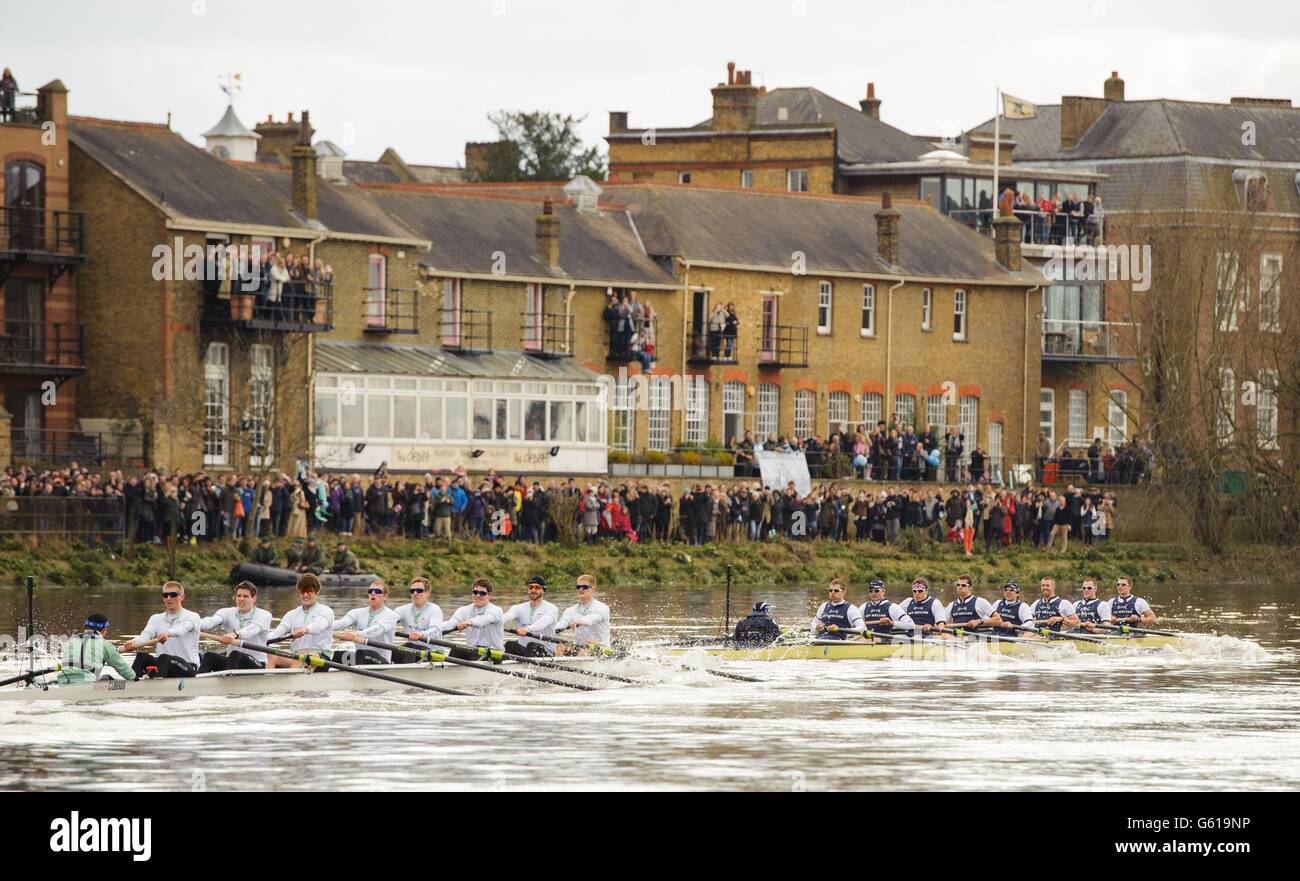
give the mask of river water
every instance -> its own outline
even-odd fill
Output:
[[[695,672],[669,673],[653,684],[586,693],[509,685],[472,697],[449,697],[425,692],[319,696],[217,697],[82,704],[0,702],[0,789],[409,789],[740,789],[744,790],[917,789],[1138,789],[1273,790],[1300,789],[1300,586],[1278,583],[1258,586],[1139,585],[1167,628],[1224,634],[1188,649],[1136,654],[1080,654],[1065,644],[1032,658],[991,655],[976,648],[950,660],[818,661],[734,664],[726,668],[762,679],[762,684],[735,682]],[[723,591],[653,587],[605,590],[618,635],[639,639],[720,632],[724,611]],[[116,639],[134,633],[160,605],[156,587],[46,588],[37,593],[37,633],[68,634],[93,610],[109,615]],[[824,593],[819,585],[802,589],[732,590],[733,617],[759,599],[770,602],[780,623],[804,625]],[[0,634],[16,635],[26,619],[26,594],[21,588],[0,588]],[[186,606],[204,613],[228,604],[229,588],[191,589]],[[362,591],[326,591],[321,598],[340,613],[365,604]],[[262,603],[279,616],[296,604],[292,589],[263,590]],[[468,601],[468,591],[445,589],[434,594],[446,613]],[[572,588],[556,586],[550,598],[562,608],[572,601]],[[523,599],[520,589],[499,596],[501,605]]]

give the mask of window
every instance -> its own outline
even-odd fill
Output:
[[[550,401],[549,406],[549,432],[548,437],[550,441],[569,442],[574,441],[574,410],[572,401]]]
[[[1278,399],[1277,390],[1279,382],[1279,374],[1277,370],[1268,369],[1261,372],[1259,382],[1257,405],[1258,414],[1257,441],[1261,449],[1274,450],[1278,449]]]
[[[449,397],[444,400],[445,411],[444,427],[446,440],[468,440],[468,408],[467,397]]]
[[[386,259],[383,255],[371,254],[369,258],[366,292],[366,322],[369,327],[384,327],[386,320]]]
[[[391,397],[386,395],[367,394],[366,399],[366,415],[367,437],[381,439],[392,438],[391,411]]]
[[[761,304],[762,337],[761,360],[770,361],[775,359],[777,355],[778,320],[779,300],[777,294],[763,294]]]
[[[229,422],[229,346],[224,343],[210,343],[205,356],[204,367],[204,428],[203,441],[205,465],[226,465],[228,460],[227,433]]]
[[[708,380],[702,376],[688,376],[686,384],[685,443],[703,444],[707,441],[709,387]]]
[[[1069,429],[1068,438],[1071,443],[1085,445],[1089,443],[1087,432],[1087,391],[1079,389],[1071,389],[1069,393],[1068,411]]]
[[[1055,390],[1051,388],[1040,388],[1040,431],[1045,434],[1054,452],[1056,448],[1055,441]]]
[[[743,188],[752,188],[754,184],[753,170],[741,170],[740,186]]]
[[[1280,333],[1280,320],[1281,300],[1280,296],[1282,264],[1282,255],[1263,255],[1261,259],[1260,278],[1260,331]]]
[[[612,420],[609,445],[613,449],[631,453],[634,447],[636,393],[637,385],[635,377],[621,376],[616,378],[613,389]]]
[[[670,415],[672,404],[672,388],[668,377],[652,376],[649,382],[649,400],[647,450],[666,452],[670,446]]]
[[[924,288],[922,292],[922,318],[921,327],[923,331],[932,331],[932,325],[933,292],[931,288]]]
[[[538,350],[542,348],[543,325],[543,293],[541,284],[531,283],[526,287],[523,335],[523,345],[526,350]]]
[[[266,465],[271,461],[272,431],[274,420],[274,383],[273,350],[270,345],[254,344],[250,347],[249,423],[250,465],[259,466]]]
[[[730,381],[724,384],[723,391],[724,434],[725,441],[729,444],[733,438],[738,442],[743,438],[744,426],[744,414],[745,386],[743,382],[735,381]]]
[[[987,449],[988,461],[986,472],[990,478],[996,482],[1000,481],[1001,477],[1003,453],[1003,424],[998,422],[990,422],[988,426],[988,445]]]
[[[442,320],[442,345],[449,347],[459,347],[461,340],[461,302],[462,296],[461,279],[449,279],[444,282],[444,290]]]
[[[805,169],[792,169],[788,171],[788,190],[791,192],[809,192],[809,182],[808,171]]]
[[[933,427],[941,431],[946,428],[947,412],[947,404],[943,395],[929,395],[926,402],[926,412],[927,428]]]
[[[1119,390],[1113,390],[1110,394],[1108,405],[1108,423],[1109,429],[1108,442],[1112,445],[1118,445],[1124,443],[1127,437],[1128,429],[1127,398],[1127,392]]]
[[[678,182],[681,184],[691,184],[691,172],[679,172],[678,177]]]
[[[962,462],[969,461],[969,454],[977,443],[978,433],[978,415],[979,399],[972,396],[962,396],[959,401],[959,431],[965,438]]]
[[[797,390],[794,397],[794,437],[799,438],[806,438],[812,435],[815,415],[815,396],[813,392],[808,390]]]
[[[761,383],[758,388],[758,400],[755,429],[761,439],[766,440],[769,434],[775,434],[778,429],[779,403],[779,386],[771,383]]]
[[[894,416],[900,430],[914,427],[916,412],[916,397],[910,394],[896,394],[894,402]]]
[[[874,430],[877,423],[883,419],[883,399],[881,393],[864,393],[861,398],[861,417],[860,422],[865,425],[868,433]]]
[[[547,400],[525,400],[524,405],[524,441],[543,441],[547,438],[546,427]]]
[[[954,292],[954,310],[953,339],[957,341],[965,341],[967,337],[967,292],[959,289]]]
[[[1229,252],[1219,252],[1216,256],[1216,284],[1215,315],[1219,322],[1220,332],[1237,331],[1238,293],[1240,261],[1239,255]]]
[[[861,331],[861,336],[868,337],[875,335],[874,319],[875,311],[875,286],[867,283],[863,288]]]
[[[848,428],[849,416],[849,394],[845,392],[831,392],[828,396],[827,414],[828,420],[827,437],[836,432],[844,431]]]
[[[821,281],[819,285],[818,304],[818,325],[817,330],[819,334],[831,334],[832,302],[833,285],[828,281]]]
[[[1233,370],[1229,368],[1224,368],[1219,370],[1220,382],[1219,396],[1216,419],[1216,435],[1221,444],[1229,443],[1232,439],[1234,431],[1235,411],[1235,375]]]

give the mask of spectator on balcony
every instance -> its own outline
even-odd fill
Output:
[[[283,255],[275,254],[271,261],[270,267],[267,274],[268,284],[266,299],[273,314],[279,313],[284,297],[285,287],[291,280],[291,275],[286,265],[286,261]]]
[[[1045,195],[1037,201],[1037,209],[1039,213],[1036,217],[1036,232],[1035,241],[1039,243],[1048,243],[1051,237],[1053,222],[1056,210],[1056,204],[1052,197]]]
[[[964,449],[964,435],[959,432],[958,428],[952,426],[949,430],[945,443],[945,454],[946,478],[948,482],[956,482],[959,478],[959,465]]]
[[[651,304],[647,303],[642,305],[643,311],[638,330],[643,336],[652,359],[657,360],[656,346],[657,342],[657,313]]]
[[[653,346],[646,337],[644,330],[638,330],[632,335],[629,347],[631,357],[641,362],[643,372],[648,374],[651,370],[654,361]]]
[[[739,320],[734,303],[728,303],[724,317],[723,340],[723,359],[728,360],[733,360],[735,356],[735,348],[738,331]]]
[[[17,83],[10,69],[6,67],[0,77],[0,121],[6,122],[15,119],[15,101],[19,88]]]
[[[1104,223],[1104,211],[1101,197],[1092,193],[1084,205],[1084,227],[1088,243],[1094,245],[1102,243]]]
[[[986,455],[977,442],[970,456],[969,467],[970,479],[971,483],[978,484],[982,482],[985,475]]]
[[[719,359],[722,349],[722,340],[726,325],[727,312],[723,304],[717,303],[709,314],[708,321],[708,350],[710,358],[715,360]]]

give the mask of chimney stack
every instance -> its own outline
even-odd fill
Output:
[[[713,101],[712,129],[716,131],[746,131],[754,127],[757,121],[757,109],[759,90],[752,85],[752,72],[737,70],[734,62],[728,62],[727,68],[728,72],[727,81],[712,89]]]
[[[308,111],[303,111],[297,142],[292,149],[291,159],[292,175],[292,204],[294,211],[308,220],[318,220],[317,201],[317,188],[316,153],[311,144],[311,130]]]
[[[1105,110],[1109,103],[1107,99],[1090,97],[1064,96],[1061,103],[1060,142],[1062,149],[1073,149],[1086,132]]]
[[[614,134],[626,132],[628,125],[628,112],[624,111],[611,111],[609,114],[609,133]]]
[[[1103,95],[1107,101],[1112,101],[1123,102],[1125,99],[1125,84],[1123,80],[1118,77],[1117,71],[1112,71],[1110,78],[1104,82]]]
[[[546,198],[543,203],[542,212],[536,219],[536,255],[553,268],[559,269],[559,222],[554,211],[554,204],[551,198]]]
[[[859,102],[861,110],[864,114],[874,119],[879,119],[881,102],[875,95],[874,83],[867,83],[867,94],[865,99]]]
[[[875,213],[877,228],[877,250],[882,259],[890,266],[898,266],[900,262],[900,245],[899,240],[900,212],[892,206],[892,194],[888,190],[882,194],[881,209]]]
[[[1022,268],[1021,240],[1022,236],[1022,223],[1013,215],[996,217],[993,222],[995,241],[995,258],[997,263],[1009,272],[1020,272]]]

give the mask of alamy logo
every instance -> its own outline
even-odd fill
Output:
[[[51,822],[50,850],[57,853],[94,852],[130,852],[135,862],[149,861],[151,854],[151,818],[81,818],[78,812],[72,811],[70,818],[57,818]]]
[[[1151,283],[1151,245],[1076,245],[1069,243],[1064,246],[1050,245],[1043,250],[1047,260],[1041,271],[1050,279],[1073,281],[1133,281],[1132,290],[1140,292],[1149,290]]]

